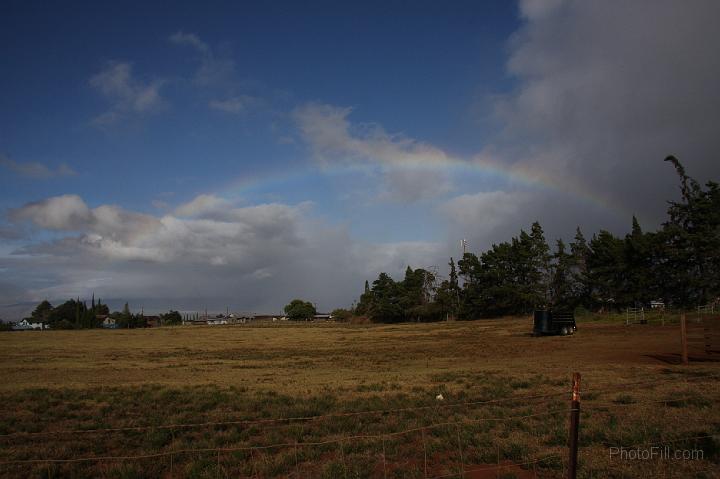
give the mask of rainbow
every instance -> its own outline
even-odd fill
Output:
[[[243,194],[259,189],[281,189],[288,183],[318,176],[332,177],[355,173],[409,169],[425,169],[441,171],[465,176],[472,175],[490,176],[501,179],[512,185],[518,185],[532,189],[541,189],[566,195],[575,200],[580,201],[589,207],[614,215],[628,217],[632,214],[628,208],[611,198],[593,191],[575,179],[548,174],[528,165],[509,165],[483,157],[477,157],[471,160],[462,160],[450,157],[440,152],[434,152],[425,156],[421,155],[411,155],[392,162],[345,162],[341,161],[331,165],[308,165],[263,175],[244,175],[227,183],[219,188],[220,195],[228,199],[235,200],[240,199]]]

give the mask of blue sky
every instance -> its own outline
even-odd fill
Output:
[[[0,285],[0,315],[14,315],[32,301],[98,294],[160,309],[167,307],[276,310],[295,296],[307,297],[326,309],[350,304],[365,282],[384,270],[398,275],[406,265],[443,268],[464,237],[477,252],[540,219],[550,240],[571,234],[578,224],[590,233],[602,228],[624,233],[634,213],[648,229],[657,226],[674,191],[673,172],[662,168],[661,159],[671,152],[680,157],[698,179],[717,178],[718,143],[711,127],[717,118],[719,66],[711,47],[716,38],[709,19],[719,12],[715,2],[698,2],[689,9],[673,1],[604,6],[557,0],[519,2],[294,2],[138,3],[89,2],[68,7],[54,2],[4,2],[0,14]]]
[[[479,9],[472,1],[446,12],[435,2],[417,3],[410,12],[405,2],[364,3],[352,6],[329,2],[306,9],[291,1],[285,4],[240,6],[235,1],[209,8],[186,5],[171,9],[138,5],[108,6],[93,2],[70,9],[24,2],[9,2],[2,27],[3,91],[1,116],[3,153],[16,161],[34,161],[49,165],[65,163],[82,174],[58,184],[18,184],[14,181],[2,182],[16,200],[34,200],[39,192],[58,193],[67,189],[69,180],[79,194],[98,195],[84,180],[86,174],[97,178],[122,176],[124,180],[90,201],[115,201],[136,208],[147,207],[149,194],[162,182],[177,183],[166,188],[188,196],[219,185],[230,175],[273,173],[291,166],[298,169],[308,162],[302,149],[281,142],[290,135],[286,113],[299,103],[311,101],[354,107],[354,122],[380,122],[389,131],[398,132],[458,151],[475,151],[480,140],[477,129],[464,126],[473,114],[466,101],[485,92],[499,92],[507,88],[504,61],[505,42],[518,23],[516,6],[509,2],[490,3]],[[89,85],[89,80],[112,62],[129,64],[137,82],[161,81],[159,110],[125,119],[105,128],[95,128],[90,122],[108,109],[110,100]],[[204,56],[190,45],[175,44],[168,39],[179,32],[195,35],[211,49],[217,69],[203,86],[193,82]],[[261,103],[239,116],[208,108],[208,102],[249,95]]]

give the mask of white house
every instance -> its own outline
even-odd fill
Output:
[[[32,322],[26,318],[25,318],[16,325],[15,329],[24,330],[42,330],[46,328],[44,324],[40,322],[36,323]]]
[[[103,319],[102,323],[102,327],[105,328],[109,329],[113,329],[117,328],[116,320],[108,316]]]

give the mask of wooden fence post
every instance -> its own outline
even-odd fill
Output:
[[[686,317],[685,313],[682,313],[680,319],[681,331],[682,365],[689,365],[688,357],[687,338],[687,332]]]
[[[577,464],[578,442],[579,425],[580,403],[580,373],[573,373],[572,396],[570,418],[569,443],[568,478],[569,479],[576,479],[577,475]]]

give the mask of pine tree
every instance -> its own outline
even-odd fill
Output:
[[[374,281],[371,290],[371,294],[373,298],[368,313],[372,320],[378,322],[398,322],[402,320],[403,316],[403,311],[400,305],[400,289],[398,285],[390,276],[383,272],[379,274],[378,279]]]
[[[530,237],[532,242],[531,253],[531,283],[533,286],[533,291],[535,303],[533,309],[540,305],[547,304],[550,299],[549,289],[550,277],[550,249],[545,239],[543,229],[537,221],[532,224]]]
[[[451,311],[450,311],[453,316],[457,316],[459,308],[460,298],[460,290],[459,286],[458,277],[455,264],[453,259],[451,256],[449,264],[450,269],[449,278],[449,291],[451,299]]]
[[[80,327],[80,305],[79,296],[76,301],[75,308],[75,323],[76,327]]]
[[[631,233],[626,236],[624,250],[624,281],[622,297],[620,301],[623,305],[637,307],[648,303],[657,297],[658,292],[655,287],[652,276],[653,257],[651,249],[652,239],[651,235],[643,233],[637,218],[633,216]]]
[[[572,289],[572,280],[571,265],[572,259],[571,255],[566,252],[566,248],[562,239],[558,239],[556,245],[556,251],[553,256],[552,277],[550,284],[551,298],[551,303],[554,309],[574,310],[575,304],[575,300]]]
[[[594,304],[602,308],[614,308],[622,306],[622,295],[625,284],[624,277],[624,242],[605,230],[602,230],[590,240],[590,252],[587,264],[591,298]]]
[[[485,312],[485,292],[483,288],[484,282],[483,266],[479,258],[474,253],[465,253],[462,259],[457,262],[459,273],[464,279],[462,293],[458,310],[458,317],[465,320],[476,319],[484,316]]]
[[[581,305],[587,308],[591,308],[590,294],[591,288],[588,276],[588,259],[590,252],[587,242],[580,228],[577,227],[574,239],[570,244],[570,253],[571,257],[570,261],[572,294],[576,305]]]
[[[665,255],[661,273],[665,279],[666,295],[678,306],[694,306],[712,301],[720,295],[720,277],[717,273],[720,269],[720,184],[711,181],[707,182],[704,189],[696,180],[689,177],[679,160],[672,155],[664,160],[672,163],[681,181],[681,202],[671,202],[668,211],[669,219],[659,234]]]

